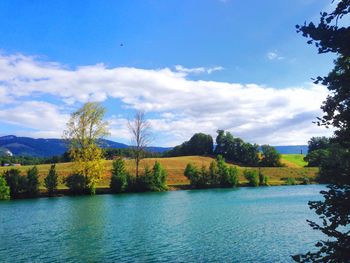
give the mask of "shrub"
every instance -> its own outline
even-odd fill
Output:
[[[27,179],[26,192],[28,195],[29,196],[34,196],[38,195],[39,191],[39,183],[38,174],[38,170],[36,166],[33,167],[27,171]]]
[[[209,169],[210,185],[215,186],[219,185],[220,183],[218,176],[218,170],[217,163],[214,161],[213,160],[210,164]]]
[[[11,198],[16,198],[25,193],[27,188],[27,178],[23,176],[20,175],[20,171],[17,169],[12,169],[5,171],[4,176],[8,186],[9,185]]]
[[[151,191],[163,191],[167,190],[166,180],[167,178],[167,174],[166,170],[162,167],[160,163],[156,161],[154,165],[152,170],[153,174],[152,183],[153,181],[153,187],[152,185],[153,190]]]
[[[249,186],[253,186],[255,187],[259,186],[259,177],[257,171],[253,170],[245,170],[243,173],[245,178],[248,180],[248,184]]]
[[[2,176],[0,176],[0,200],[9,200],[10,198],[10,187],[8,186],[6,181],[4,177]]]
[[[238,177],[238,169],[235,167],[229,167],[229,168],[225,170],[226,175],[225,173],[224,178],[225,176],[224,183],[223,182],[222,186],[227,187],[233,187],[237,186],[239,182]]]
[[[44,184],[48,191],[49,196],[52,196],[56,192],[58,183],[58,176],[57,174],[55,164],[51,165],[49,172],[47,176],[44,180]]]
[[[297,184],[295,178],[286,178],[286,184],[289,185],[296,185]]]
[[[110,187],[112,191],[112,192],[117,193],[123,192],[127,189],[128,183],[128,174],[125,168],[125,163],[123,159],[119,158],[113,162],[112,176],[111,178]]]
[[[75,195],[84,194],[88,192],[89,192],[89,190],[87,186],[88,184],[86,177],[80,174],[72,174],[65,178],[64,181],[65,185],[69,188],[69,191],[70,193]]]
[[[184,173],[185,177],[189,179],[192,186],[198,186],[199,184],[199,173],[200,173],[197,167],[191,163],[188,163],[185,169]]]
[[[269,177],[264,175],[259,168],[259,185],[262,186],[269,186],[268,179],[269,181]]]
[[[301,181],[303,185],[307,185],[310,184],[310,178],[309,178],[306,176],[305,176],[301,178]]]

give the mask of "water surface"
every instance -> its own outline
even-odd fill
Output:
[[[156,261],[173,262],[292,262],[290,255],[305,252],[312,248],[315,241],[321,238],[320,233],[311,229],[306,223],[306,219],[316,219],[315,214],[308,209],[307,201],[321,199],[319,192],[325,187],[318,185],[292,186],[226,189],[179,191],[160,193],[130,194],[70,197],[20,200],[0,202],[0,262],[152,262]]]

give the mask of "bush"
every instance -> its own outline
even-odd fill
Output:
[[[297,184],[295,178],[286,178],[285,182],[286,180],[286,185],[296,185]]]
[[[72,194],[76,195],[88,193],[89,191],[88,186],[87,188],[88,182],[86,178],[86,177],[80,174],[72,174],[65,178],[64,181],[65,185],[69,188],[69,192]]]
[[[301,178],[301,181],[303,185],[307,185],[310,184],[310,178],[309,178],[306,176],[305,176]]]
[[[235,167],[230,167],[227,169],[225,169],[225,174],[221,177],[224,178],[223,183],[222,181],[222,186],[227,187],[233,187],[237,186],[239,181],[238,178],[238,169]]]
[[[38,170],[36,166],[33,167],[27,171],[27,180],[26,191],[27,195],[33,197],[33,196],[37,196],[39,192],[39,183],[38,174]]]
[[[245,178],[248,180],[248,184],[249,186],[253,186],[255,187],[259,186],[259,177],[257,171],[253,170],[245,170],[243,173]]]
[[[259,185],[262,186],[269,186],[268,179],[269,181],[269,177],[264,175],[259,168]]]
[[[200,173],[197,167],[191,163],[188,163],[185,169],[184,173],[185,177],[189,179],[192,186],[196,186],[196,187],[200,184],[199,175]]]
[[[163,191],[167,190],[166,180],[167,178],[167,174],[166,170],[162,167],[160,163],[156,161],[154,165],[152,170],[153,174],[152,183],[152,190],[150,191]]]
[[[25,194],[26,193],[27,185],[27,178],[23,176],[20,175],[20,171],[17,169],[12,169],[5,171],[4,176],[4,177],[10,189],[10,192],[11,198],[17,198],[21,195]]]
[[[10,198],[10,187],[8,186],[6,181],[4,177],[2,176],[0,176],[0,200],[9,200]]]
[[[127,189],[128,183],[128,176],[129,176],[125,168],[125,163],[123,159],[121,158],[117,158],[113,163],[112,177],[111,178],[110,187],[113,193],[118,193],[123,192]]]
[[[49,172],[47,176],[44,180],[44,184],[48,191],[49,196],[50,196],[54,195],[57,189],[58,181],[58,176],[57,174],[55,164],[51,165]]]
[[[208,172],[207,167],[203,166],[200,170],[190,162],[186,167],[184,174],[190,181],[191,185],[197,188],[216,187],[220,186],[223,187],[233,187],[238,185],[238,171],[236,167],[229,167],[225,162],[221,155],[219,155],[216,162],[211,162]]]

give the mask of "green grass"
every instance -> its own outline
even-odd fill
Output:
[[[209,167],[210,162],[214,160],[214,158],[198,156],[182,156],[184,157],[160,158],[149,158],[142,160],[140,167],[142,172],[143,169],[147,164],[150,168],[156,160],[160,162],[163,167],[167,170],[168,176],[167,182],[169,186],[182,185],[186,185],[190,183],[184,175],[184,171],[187,163],[191,162],[199,167],[204,166]],[[281,185],[285,184],[285,180],[282,178],[295,178],[298,182],[298,179],[306,176],[312,181],[316,176],[318,172],[318,168],[312,167],[313,168],[305,167],[305,168],[290,161],[287,167],[262,167],[261,172],[270,178],[269,183],[272,185]],[[66,188],[61,179],[73,172],[73,163],[61,163],[56,165],[59,178],[59,188],[64,189]],[[105,171],[100,182],[99,182],[98,187],[108,187],[110,181],[112,165],[112,161],[105,161]],[[50,165],[38,165],[39,175],[39,180],[41,184],[41,188],[43,189],[43,183],[44,179],[48,173]],[[243,167],[237,166],[239,171],[239,180],[241,184],[248,183],[242,174],[245,169],[252,169],[256,170],[259,168]],[[25,175],[27,170],[32,166],[23,166],[19,167],[0,167],[0,175],[6,170],[10,168],[19,168],[23,176]],[[134,164],[133,160],[126,160],[126,167],[130,173],[135,173]]]
[[[304,158],[305,156],[301,154],[282,154],[282,163],[283,163],[289,167],[294,167],[296,168],[301,167],[305,167],[307,164],[308,163],[304,161]]]

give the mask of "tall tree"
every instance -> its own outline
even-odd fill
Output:
[[[315,252],[309,252],[304,255],[299,255],[293,256],[293,259],[299,262],[350,262],[350,232],[349,230],[350,218],[350,103],[350,29],[349,22],[350,0],[338,1],[334,11],[330,13],[321,13],[320,21],[318,25],[311,23],[301,26],[297,26],[298,31],[302,33],[304,37],[309,38],[308,43],[316,45],[319,53],[333,53],[337,56],[333,70],[325,77],[317,77],[314,83],[321,83],[329,88],[330,94],[320,107],[324,112],[324,116],[319,118],[318,125],[335,128],[335,137],[332,141],[338,143],[341,150],[327,162],[323,162],[320,169],[320,174],[329,179],[330,184],[327,191],[321,191],[325,200],[309,202],[310,208],[315,210],[322,220],[322,224],[318,224],[312,221],[308,221],[312,228],[323,232],[329,238],[318,242],[316,246],[319,250]]]
[[[148,146],[151,140],[151,135],[150,131],[151,127],[145,116],[145,113],[141,111],[137,111],[135,114],[133,119],[128,121],[128,127],[131,134],[132,147],[133,157],[135,161],[136,169],[136,178],[138,178],[139,174],[139,167],[140,161],[144,158],[145,154],[146,147]]]
[[[98,144],[99,140],[107,135],[108,135],[108,123],[103,120],[105,113],[105,109],[99,103],[89,102],[83,105],[79,110],[71,114],[71,118],[67,124],[67,128],[63,136],[69,141],[70,147],[69,149],[70,155],[74,162],[75,173],[78,174],[85,176],[87,189],[94,195],[97,182],[99,181],[103,172],[103,154],[101,149]]]
[[[56,192],[58,183],[58,176],[56,170],[56,168],[55,164],[52,164],[49,171],[48,175],[46,176],[44,180],[44,184],[48,191],[49,196],[52,196]]]

